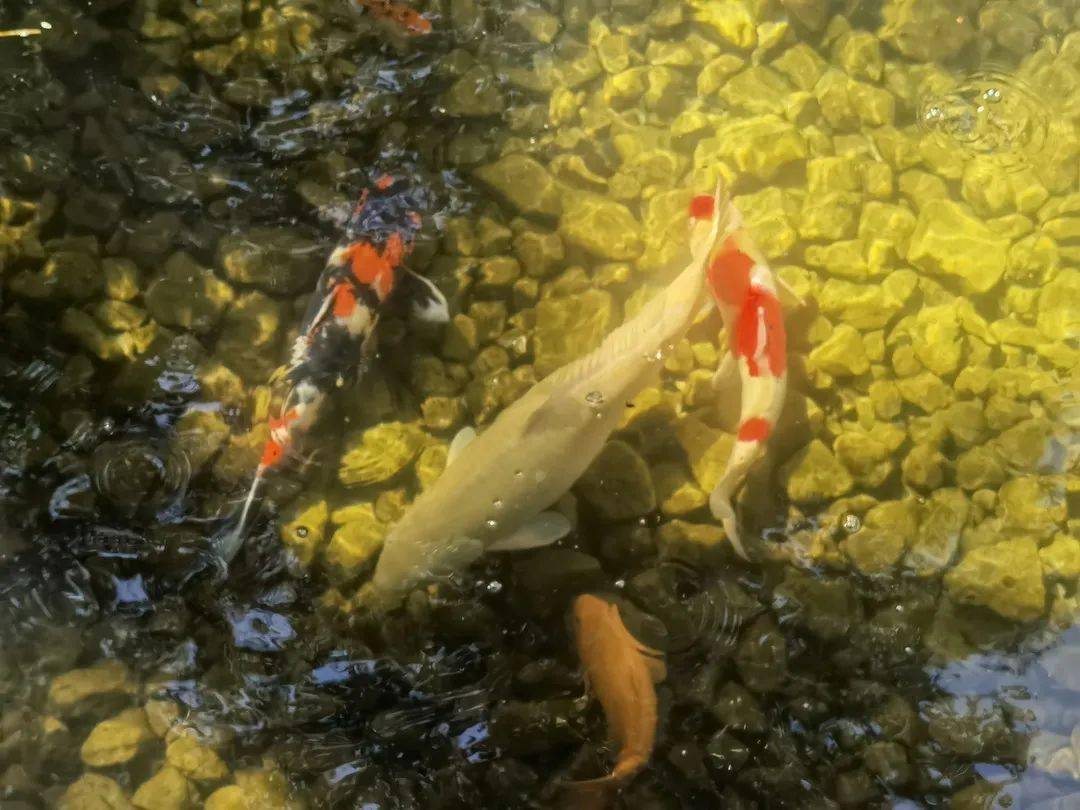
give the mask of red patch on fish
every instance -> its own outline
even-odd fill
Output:
[[[697,220],[706,219],[710,219],[714,216],[716,200],[712,195],[697,195],[691,201],[689,211],[690,217]]]
[[[392,176],[387,174],[380,177],[375,181],[375,185],[378,190],[383,191],[387,189],[393,184],[394,180]]]
[[[734,240],[730,236],[725,242],[720,252],[713,261],[708,270],[707,276],[710,289],[717,302],[730,306],[739,306],[745,299],[750,289],[750,276],[755,263],[753,259],[739,249]]]
[[[746,420],[740,427],[737,436],[738,440],[747,442],[764,441],[769,437],[771,430],[771,425],[766,419],[757,417]]]
[[[351,316],[356,308],[357,301],[355,291],[351,284],[347,283],[342,283],[334,287],[333,294],[333,314],[335,318],[347,318]]]
[[[359,282],[370,286],[375,289],[380,299],[384,299],[393,288],[394,280],[393,266],[374,246],[367,242],[358,242],[350,246],[347,250],[347,255],[351,263],[351,270],[354,276]]]
[[[786,372],[786,334],[783,322],[783,315],[778,299],[769,291],[754,287],[750,287],[736,321],[731,347],[737,355],[746,359],[750,375],[754,377],[760,376],[767,371],[777,378]],[[763,369],[759,364],[763,359],[767,368]]]
[[[284,449],[281,444],[271,439],[266,442],[260,462],[260,467],[266,468],[271,467],[280,462],[284,454]]]
[[[391,268],[397,267],[404,260],[406,252],[406,245],[399,232],[394,232],[388,239],[383,249],[382,256],[387,261]]]

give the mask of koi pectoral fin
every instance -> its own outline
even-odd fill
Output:
[[[450,321],[449,305],[444,295],[435,284],[428,279],[410,270],[405,270],[401,277],[401,282],[405,288],[403,292],[410,302],[411,313],[416,319],[428,323],[444,324]]]
[[[511,534],[488,546],[488,551],[510,551],[531,549],[550,545],[570,533],[572,526],[568,518],[559,512],[549,511],[541,513]]]

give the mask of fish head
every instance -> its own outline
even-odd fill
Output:
[[[352,238],[373,243],[381,249],[394,237],[405,246],[411,245],[419,232],[423,219],[420,213],[429,207],[429,196],[426,189],[406,175],[382,173],[376,175],[368,188],[363,191],[346,228],[347,232]]]
[[[580,637],[582,633],[596,627],[598,622],[602,622],[610,612],[612,606],[605,600],[595,595],[586,593],[577,596],[573,604],[573,617],[575,634]]]

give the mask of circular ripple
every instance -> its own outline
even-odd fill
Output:
[[[1021,165],[1045,147],[1050,117],[1046,103],[1033,90],[1017,77],[998,71],[982,71],[966,78],[949,92],[925,97],[920,101],[919,122],[922,129],[959,147],[969,155],[994,155],[1002,157],[1005,164]]]
[[[186,455],[179,451],[163,453],[149,443],[138,440],[121,440],[102,444],[94,451],[93,478],[95,489],[115,507],[126,514],[133,515],[144,506],[159,510],[184,493],[191,476],[191,467]]]

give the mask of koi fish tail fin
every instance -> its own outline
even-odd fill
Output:
[[[721,521],[724,529],[736,552],[742,558],[748,561],[749,557],[739,535],[737,520],[731,501],[734,493],[743,482],[750,468],[762,453],[762,442],[757,440],[747,440],[739,439],[736,443],[732,451],[722,478],[710,494],[709,505],[714,518]]]
[[[214,538],[215,549],[224,562],[228,563],[236,556],[243,544],[252,507],[259,487],[264,475],[260,469],[256,474],[249,489],[239,516],[236,522],[223,533]]]
[[[604,807],[610,793],[626,785],[646,764],[646,758],[637,754],[621,757],[610,774],[599,778],[568,782],[564,786],[571,801],[569,805],[577,810],[595,807]]]

